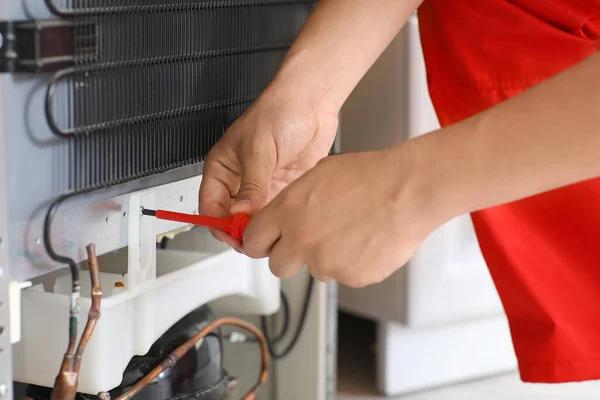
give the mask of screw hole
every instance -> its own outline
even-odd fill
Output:
[[[184,198],[183,196],[180,196],[179,200],[181,201],[179,202],[183,202]]]
[[[106,217],[105,221],[106,223],[110,223],[110,217]]]
[[[127,216],[127,212],[125,210],[122,215],[124,216],[122,217],[126,217]]]

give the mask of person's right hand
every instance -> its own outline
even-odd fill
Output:
[[[223,137],[212,149],[207,156],[199,196],[199,214],[222,217],[240,212],[252,215],[262,208],[284,188],[311,168],[321,159],[327,155],[334,141],[338,124],[338,110],[330,109],[310,99],[310,95],[299,90],[294,91],[271,87],[264,91],[251,107],[230,127]],[[241,251],[241,243],[220,231],[211,231],[214,237]]]

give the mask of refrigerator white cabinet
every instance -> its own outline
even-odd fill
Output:
[[[516,362],[506,319],[498,296],[480,251],[470,218],[467,214],[446,223],[428,238],[407,265],[384,282],[361,289],[339,288],[339,306],[343,310],[378,321],[378,366],[377,371],[379,390],[389,396],[424,389],[516,369]],[[424,61],[420,44],[417,17],[413,17],[356,88],[343,108],[341,116],[341,152],[351,152],[382,149],[436,129],[439,125],[428,93]]]

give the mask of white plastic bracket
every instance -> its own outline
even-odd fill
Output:
[[[24,282],[11,281],[9,284],[9,298],[10,338],[11,344],[18,343],[21,339],[21,290],[22,290],[33,285],[30,281]]]
[[[152,190],[131,195],[129,200],[128,255],[128,264],[126,284],[128,290],[132,290],[139,286],[152,281],[156,279],[156,233],[155,218],[143,216],[141,212],[142,208],[155,209],[154,196]],[[144,331],[152,331],[154,324],[152,308],[153,303],[150,298],[136,298],[138,313],[134,316],[136,329]],[[135,343],[137,353],[142,354],[153,344],[147,340]]]
[[[152,192],[144,192],[131,195],[129,200],[128,261],[127,289],[132,289],[137,286],[146,282],[156,279],[156,240],[155,219],[150,217],[144,217],[141,213],[142,208],[154,209],[154,197]]]

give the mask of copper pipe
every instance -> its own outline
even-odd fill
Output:
[[[87,251],[89,263],[89,269],[91,280],[91,296],[92,302],[87,322],[76,351],[73,366],[73,371],[78,374],[80,369],[83,354],[88,343],[94,331],[97,322],[101,315],[101,309],[102,289],[99,277],[99,267],[94,244],[89,244],[86,249]]]
[[[51,400],[72,400],[76,397],[77,381],[77,376],[72,371],[76,341],[77,330],[79,315],[79,280],[73,283],[73,291],[71,295],[70,304],[69,333],[69,338],[68,347],[64,355],[60,368],[59,373],[56,378],[51,395]]]
[[[74,291],[71,298],[70,310],[71,310],[69,341],[68,349],[64,356],[60,371],[55,381],[51,396],[51,400],[74,400],[77,393],[78,379],[78,375],[84,350],[93,332],[98,319],[100,318],[100,311],[102,292],[99,277],[99,269],[94,244],[89,244],[87,250],[92,287],[91,293],[92,303],[88,316],[88,320],[76,351],[75,349],[77,330],[77,324],[79,309],[79,291]],[[79,282],[74,282],[74,287],[79,288]]]
[[[128,400],[137,394],[157,378],[163,372],[167,369],[173,367],[179,360],[183,356],[190,350],[202,339],[217,328],[224,325],[231,325],[239,327],[252,333],[258,339],[261,349],[262,361],[261,370],[257,382],[243,398],[243,400],[253,400],[257,397],[255,391],[267,381],[270,359],[267,343],[261,331],[253,325],[245,321],[236,318],[228,317],[220,318],[210,323],[177,348],[170,354],[156,367],[145,376],[126,392],[119,396],[114,400]],[[97,395],[104,399],[109,399],[108,393],[104,392]]]

